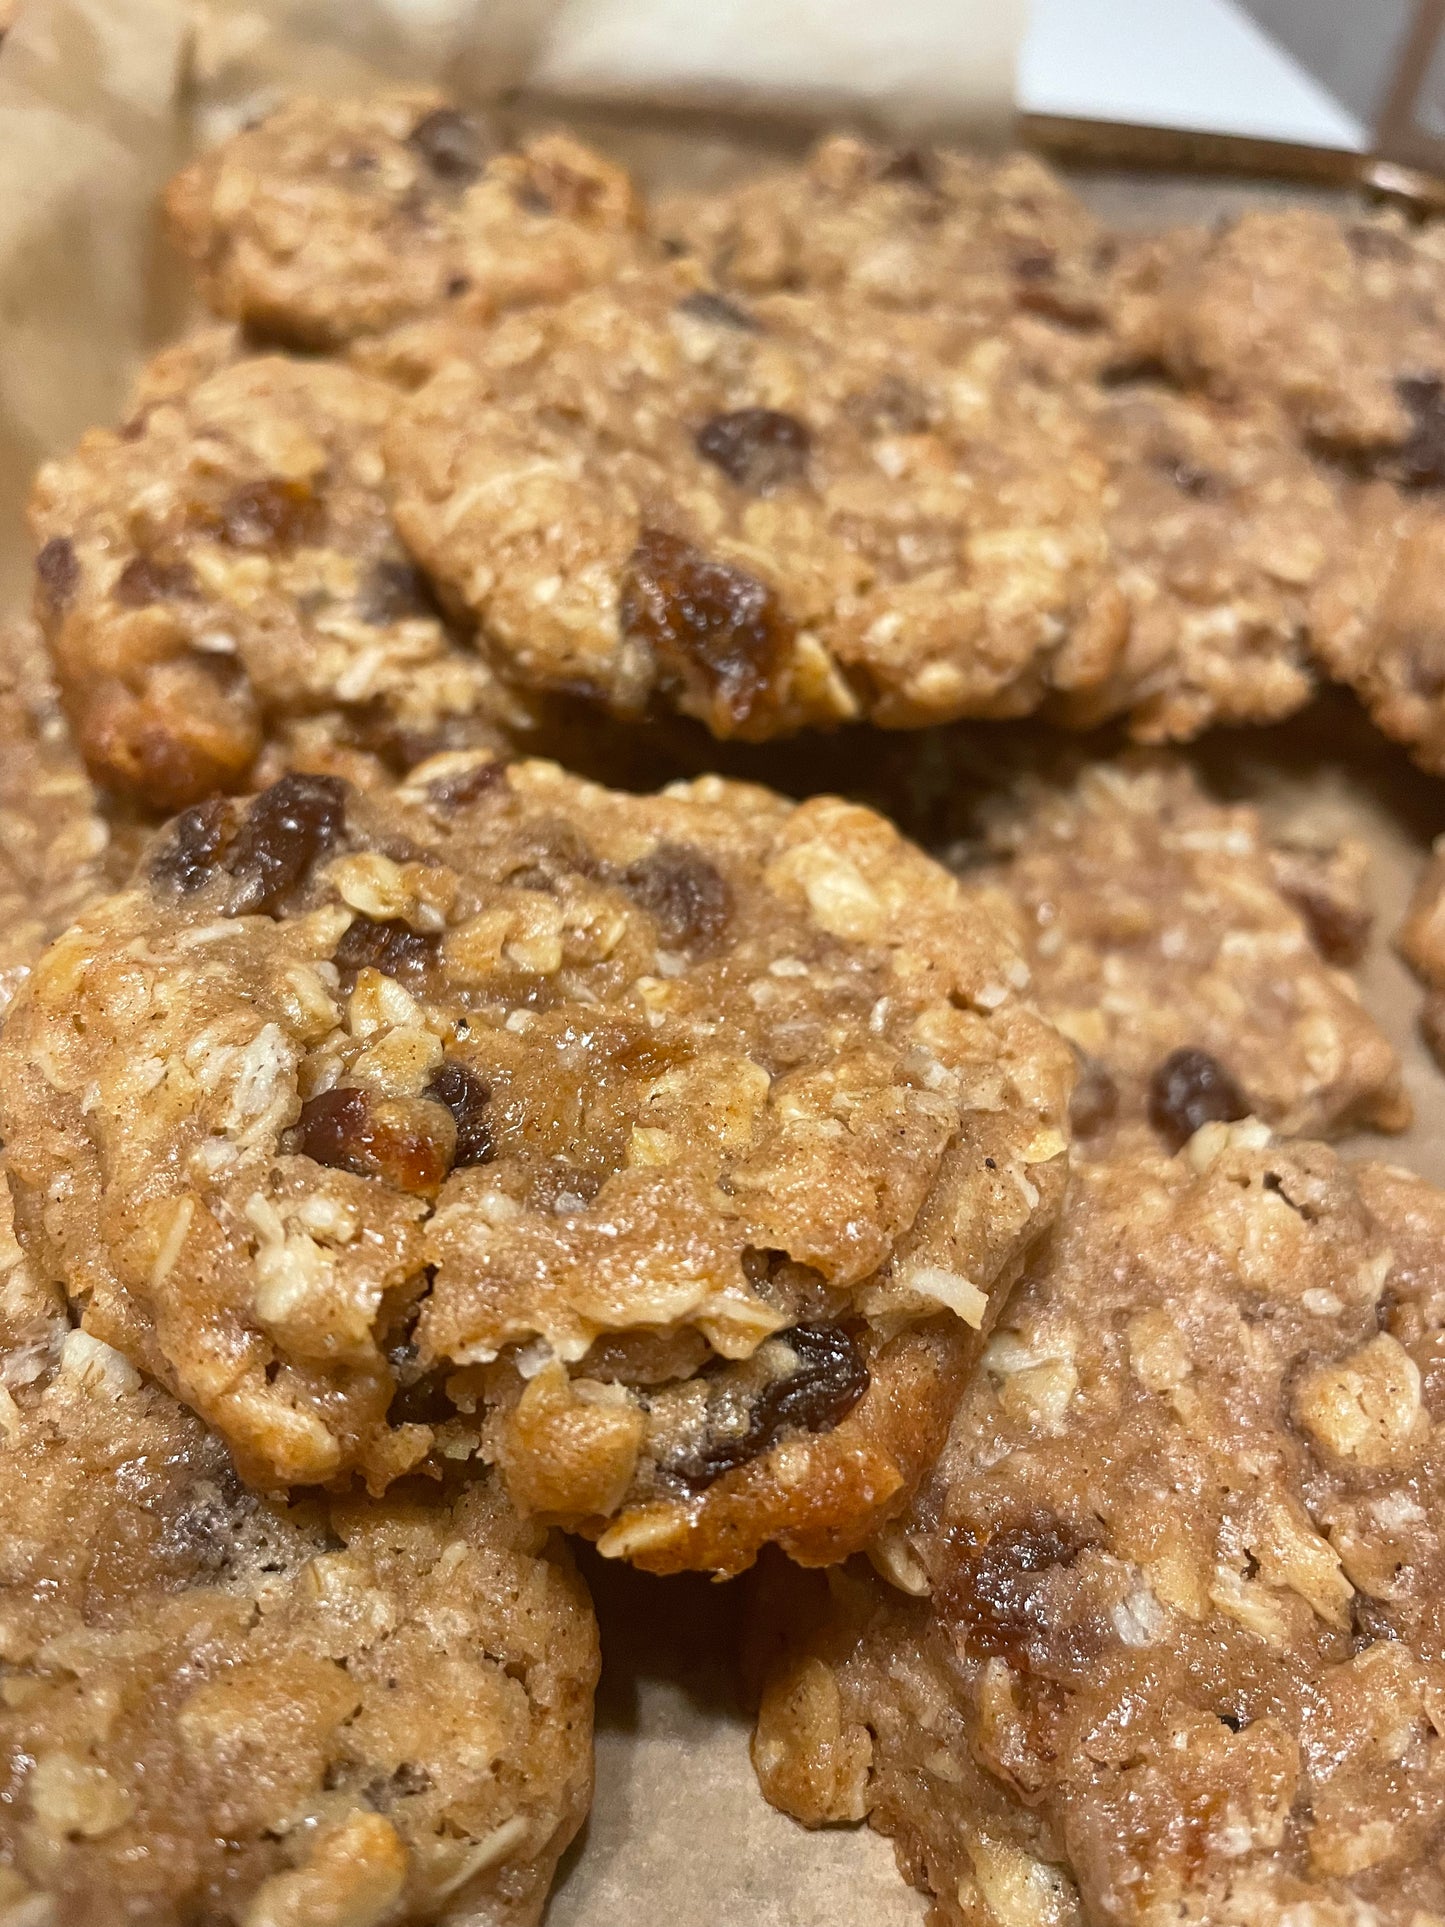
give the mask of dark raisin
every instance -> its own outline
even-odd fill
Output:
[[[400,559],[384,559],[375,564],[368,574],[360,592],[359,602],[362,619],[370,624],[381,626],[409,618],[424,616],[436,617],[440,612],[426,577],[412,564]]]
[[[454,774],[436,778],[427,785],[426,793],[430,801],[443,810],[460,809],[499,787],[505,787],[506,762],[503,758],[477,763]]]
[[[1070,1102],[1070,1120],[1073,1133],[1080,1138],[1091,1136],[1113,1121],[1118,1109],[1119,1095],[1117,1084],[1107,1068],[1100,1060],[1077,1050],[1078,1077]]]
[[[1205,499],[1216,493],[1218,485],[1215,477],[1208,471],[1184,459],[1172,459],[1166,458],[1162,464],[1173,485],[1186,495],[1198,499]]]
[[[805,424],[790,414],[768,408],[748,407],[713,417],[696,432],[695,443],[698,453],[723,471],[730,481],[754,494],[764,495],[804,481],[812,438]]]
[[[322,506],[314,490],[307,483],[271,478],[237,487],[227,498],[220,512],[220,537],[232,547],[255,550],[292,548],[317,541],[323,525]]]
[[[438,179],[451,183],[466,183],[478,178],[487,159],[488,149],[480,124],[471,117],[451,108],[438,108],[424,116],[407,138],[407,145],[419,156]]]
[[[864,1395],[871,1381],[867,1366],[852,1336],[835,1325],[799,1325],[780,1334],[795,1354],[798,1363],[790,1373],[766,1386],[754,1403],[745,1433],[723,1436],[691,1459],[667,1468],[686,1485],[699,1489],[771,1450],[786,1433],[799,1430],[817,1434],[835,1429]]]
[[[763,331],[759,319],[736,302],[718,293],[708,290],[698,290],[684,297],[678,304],[680,310],[695,318],[717,325],[749,333],[757,333]]]
[[[73,544],[68,537],[58,536],[48,539],[38,552],[36,566],[40,595],[45,612],[54,619],[63,615],[71,600],[79,583],[80,570]]]
[[[225,867],[237,884],[229,906],[232,915],[272,911],[334,845],[344,828],[346,785],[336,777],[294,773],[281,778],[251,801],[225,859]]]
[[[877,180],[919,186],[935,191],[937,185],[935,156],[925,150],[913,147],[894,151],[877,171]]]
[[[719,706],[734,725],[742,725],[763,704],[791,637],[777,593],[768,585],[735,566],[708,557],[684,539],[658,529],[645,529],[631,556],[621,585],[620,620],[623,632],[644,641],[674,680]]]
[[[1351,1605],[1352,1631],[1358,1649],[1378,1642],[1398,1640],[1400,1635],[1387,1606],[1363,1593],[1357,1591]]]
[[[1347,226],[1343,232],[1348,249],[1359,259],[1370,260],[1402,260],[1410,255],[1410,246],[1406,238],[1386,226],[1362,222]]]
[[[1172,1149],[1179,1149],[1204,1123],[1237,1121],[1249,1115],[1251,1105],[1232,1075],[1213,1056],[1198,1048],[1186,1047],[1174,1051],[1157,1066],[1149,1082],[1148,1111],[1151,1124]]]
[[[704,950],[714,945],[728,925],[734,908],[731,886],[711,862],[693,846],[665,842],[622,872],[622,886],[656,921],[659,935],[665,947]]]
[[[1052,279],[1057,269],[1057,258],[1054,250],[1044,247],[1023,251],[1014,260],[1013,269],[1016,276],[1022,281],[1036,281]]]
[[[303,1105],[293,1137],[295,1151],[323,1165],[366,1177],[375,1177],[411,1194],[435,1196],[452,1163],[451,1133],[429,1130],[415,1114],[422,1107],[442,1124],[436,1107],[408,1105],[404,1100],[377,1099],[358,1087],[341,1087],[314,1096]]]
[[[1067,1610],[1058,1583],[1091,1542],[1048,1513],[1038,1512],[1019,1524],[996,1531],[980,1546],[965,1547],[949,1564],[938,1602],[947,1619],[964,1631],[970,1654],[1004,1658],[1020,1669],[1040,1661],[1067,1638]]]
[[[218,795],[190,807],[177,817],[151,857],[148,868],[153,881],[188,895],[198,891],[216,874],[222,852],[233,833],[233,806]]]
[[[1401,377],[1395,384],[1397,395],[1411,417],[1411,430],[1394,455],[1391,467],[1397,479],[1409,487],[1433,487],[1445,484],[1445,386],[1438,375]]]
[[[457,1168],[489,1163],[495,1152],[487,1113],[492,1091],[486,1081],[456,1059],[444,1058],[425,1095],[444,1105],[451,1114],[456,1126],[456,1143],[453,1163]]]
[[[414,980],[424,976],[437,959],[438,938],[414,930],[402,919],[375,920],[361,913],[348,927],[332,956],[340,970],[354,972],[366,968],[376,969],[384,975],[399,980]]]
[[[182,599],[197,594],[199,585],[193,571],[186,562],[164,563],[152,557],[137,555],[126,564],[116,581],[113,592],[114,599],[124,607],[138,608],[173,599]]]

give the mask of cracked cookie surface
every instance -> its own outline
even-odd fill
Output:
[[[556,299],[656,253],[643,234],[638,200],[625,172],[561,133],[538,135],[509,152],[481,117],[462,112],[436,92],[402,91],[347,101],[297,97],[196,161],[173,181],[165,198],[171,232],[190,262],[209,306],[260,335],[297,348],[334,348],[438,309],[481,321],[510,306]]]
[[[1360,914],[1356,891],[1302,849],[1274,849],[1255,810],[1213,801],[1185,765],[1137,755],[1087,766],[1071,784],[1055,787],[1028,776],[985,812],[994,862],[963,872],[969,886],[1000,891],[1021,915],[1036,1005],[1078,1049],[1082,1069],[1073,1102],[1075,1130],[1088,1141],[1104,1143],[1121,1127],[1149,1121],[1172,1146],[1205,1121],[1255,1114],[1288,1135],[1334,1135],[1365,1126],[1402,1129],[1411,1117],[1396,1053],[1362,1006],[1349,976],[1327,963],[1315,933],[1334,946],[1354,943]]]
[[[263,1484],[333,1481],[355,1467],[377,1488],[419,1463],[488,1451],[525,1508],[602,1534],[603,1549],[659,1566],[744,1566],[770,1538],[811,1559],[837,1557],[906,1496],[940,1441],[958,1384],[1029,1245],[1050,1221],[1062,1182],[1070,1053],[1020,999],[1028,978],[1007,925],[871,812],[823,797],[795,807],[766,791],[709,779],[648,798],[605,791],[542,763],[499,764],[475,753],[434,759],[391,796],[293,775],[245,805],[215,800],[184,814],[156,844],[146,876],[51,949],[0,1039],[0,1105],[25,1236],[83,1307],[87,1328],[166,1380],[229,1439],[247,1476]]]
[[[758,1615],[767,1683],[753,1755],[769,1797],[810,1824],[868,1816],[895,1839],[905,1876],[934,1896],[931,1920],[980,1927],[1001,1917],[1069,1923],[1353,1921],[1363,1914],[1397,1927],[1441,1913],[1440,1733],[1445,1722],[1441,1520],[1442,1195],[1409,1174],[1377,1166],[1352,1171],[1321,1145],[1276,1143],[1253,1124],[1208,1127],[1173,1161],[1143,1149],[1078,1171],[1058,1234],[1008,1306],[935,1472],[912,1511],[875,1546],[877,1568],[785,1578]]]
[[[247,355],[232,332],[217,328],[164,352],[141,377],[131,418],[117,431],[91,430],[73,454],[42,467],[31,496],[31,526],[37,553],[37,606],[82,753],[97,780],[153,809],[172,810],[220,788],[242,787],[268,748],[286,762],[320,730],[332,743],[406,764],[445,744],[499,743],[537,721],[446,623],[427,584],[397,539],[383,491],[381,438],[396,399],[386,386],[330,362]]]
[[[8,1196],[0,1200],[0,1584],[7,1678],[0,1727],[0,1906],[11,1918],[103,1927],[137,1921],[427,1922],[454,1908],[474,1919],[526,1927],[539,1918],[557,1859],[585,1816],[592,1783],[591,1728],[599,1650],[590,1605],[564,1547],[511,1511],[494,1478],[476,1477],[461,1494],[401,1492],[379,1502],[284,1505],[259,1500],[241,1487],[222,1441],[110,1347],[74,1328],[13,1243]]]

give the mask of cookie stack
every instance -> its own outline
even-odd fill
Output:
[[[1445,771],[1445,253],[1389,215],[1261,214],[1213,234],[1111,235],[1041,165],[826,141],[803,166],[729,191],[648,205],[622,170],[560,133],[515,145],[432,94],[293,102],[193,164],[168,191],[170,225],[215,316],[141,372],[127,413],[35,479],[35,620],[9,632],[0,697],[0,1125],[9,1190],[0,1260],[0,1915],[9,1927],[197,1922],[279,1927],[534,1921],[589,1801],[597,1629],[565,1535],[655,1573],[751,1574],[761,1788],[805,1824],[873,1819],[945,1923],[1426,1923],[1445,1914],[1445,1199],[1420,1179],[1321,1142],[1410,1121],[1399,1063],[1348,978],[1370,929],[1361,844],[1276,837],[1160,745],[1300,711],[1334,677],[1430,771]],[[1442,983],[1438,876],[1422,883],[1409,954]]]

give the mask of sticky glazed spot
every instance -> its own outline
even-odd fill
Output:
[[[417,154],[437,180],[450,185],[465,185],[479,176],[489,155],[489,146],[480,123],[474,118],[455,109],[443,107],[429,112],[417,124],[407,138],[407,146]]]
[[[1158,1065],[1150,1080],[1148,1111],[1152,1126],[1172,1149],[1178,1149],[1206,1122],[1235,1122],[1249,1115],[1251,1104],[1231,1074],[1217,1059],[1201,1049],[1186,1047],[1173,1052]]]
[[[664,672],[685,689],[720,709],[735,726],[745,723],[766,701],[790,641],[790,629],[775,590],[740,568],[709,557],[683,538],[648,527],[632,552],[621,586],[620,622],[623,632],[646,643]]]
[[[633,899],[655,919],[663,946],[698,951],[713,947],[725,932],[733,916],[734,902],[731,886],[715,866],[696,847],[664,842],[646,856],[629,866],[620,879],[624,888]]]
[[[402,919],[377,920],[359,913],[341,938],[332,959],[343,972],[354,972],[370,967],[398,981],[414,982],[424,977],[437,959],[438,941],[435,937],[415,930]]]
[[[239,486],[228,496],[220,511],[218,532],[221,540],[230,546],[246,550],[280,550],[315,544],[324,532],[325,509],[315,490],[305,482],[269,478]]]
[[[870,1382],[869,1370],[853,1337],[837,1325],[799,1325],[780,1334],[797,1360],[791,1371],[767,1385],[754,1401],[745,1431],[719,1437],[702,1451],[667,1468],[673,1475],[690,1488],[703,1489],[729,1472],[771,1451],[789,1432],[824,1433],[837,1427],[865,1394]]]
[[[451,1115],[456,1128],[453,1162],[457,1168],[489,1163],[494,1154],[494,1144],[488,1112],[492,1094],[488,1083],[455,1058],[444,1058],[425,1094],[445,1107]]]
[[[765,407],[750,407],[714,416],[697,431],[695,445],[699,454],[722,471],[735,484],[753,494],[764,495],[805,482],[812,437],[807,425],[791,414]]]
[[[117,578],[113,592],[115,601],[124,607],[136,609],[162,602],[195,596],[200,589],[194,572],[186,562],[167,563],[153,556],[137,555],[129,560]]]
[[[294,1133],[295,1150],[322,1165],[381,1180],[409,1194],[434,1197],[452,1165],[455,1136],[450,1117],[441,1104],[415,1100],[378,1098],[361,1088],[340,1087],[314,1096],[304,1104]]]

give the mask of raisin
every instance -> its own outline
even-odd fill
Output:
[[[153,881],[190,895],[199,890],[216,872],[222,851],[233,834],[233,808],[224,798],[214,796],[180,813],[150,859],[149,874]]]
[[[927,151],[912,147],[895,151],[884,162],[877,172],[877,180],[924,187],[935,192],[937,188],[935,157]]]
[[[439,609],[427,580],[415,566],[401,559],[383,559],[373,566],[362,587],[359,600],[362,619],[372,625],[381,626],[414,617],[438,617]]]
[[[1392,468],[1398,480],[1409,487],[1433,487],[1445,484],[1445,384],[1438,375],[1401,377],[1395,384],[1397,395],[1411,417],[1411,431],[1395,453]]]
[[[346,785],[336,777],[294,773],[281,778],[252,800],[225,859],[225,868],[237,883],[229,908],[232,915],[272,911],[305,877],[313,865],[333,847],[344,827]]]
[[[628,563],[621,587],[620,622],[624,632],[648,644],[667,673],[718,705],[735,726],[744,724],[765,699],[791,638],[778,596],[770,586],[733,565],[714,560],[680,537],[651,527],[644,529]]]
[[[755,333],[762,332],[762,325],[758,318],[733,300],[710,290],[698,290],[684,297],[678,304],[679,310],[697,319],[743,332]]]
[[[454,774],[438,777],[427,785],[426,794],[433,803],[445,810],[465,807],[496,788],[506,786],[506,762],[504,758],[474,764]]]
[[[666,947],[703,950],[713,946],[729,923],[733,909],[733,895],[727,880],[701,852],[689,845],[665,842],[627,868],[620,880],[625,890],[657,923],[659,935]]]
[[[1013,268],[1015,275],[1021,280],[1027,282],[1046,281],[1053,278],[1057,269],[1057,256],[1053,250],[1044,246],[1023,251],[1014,259]]]
[[[73,543],[66,536],[55,536],[46,541],[39,551],[35,562],[41,598],[46,612],[54,619],[63,615],[71,600],[79,583],[80,570]]]
[[[1351,1605],[1351,1628],[1357,1651],[1376,1642],[1397,1640],[1400,1635],[1387,1606],[1363,1593],[1357,1591]]]
[[[481,126],[475,119],[455,109],[443,107],[431,111],[420,120],[407,138],[407,143],[439,180],[460,184],[475,180],[481,173],[488,151]]]
[[[199,585],[193,571],[186,562],[166,563],[138,554],[126,564],[116,582],[113,591],[114,599],[125,608],[141,608],[161,601],[185,598],[197,594]]]
[[[425,1095],[444,1105],[451,1114],[456,1126],[456,1142],[453,1163],[457,1168],[488,1163],[495,1153],[487,1113],[491,1098],[491,1088],[482,1078],[456,1059],[444,1058]]]
[[[411,1194],[435,1196],[452,1163],[451,1131],[430,1129],[427,1115],[445,1125],[438,1106],[400,1100],[378,1099],[358,1087],[339,1087],[312,1097],[302,1107],[293,1138],[295,1150],[322,1165],[381,1180]]]
[[[1172,1149],[1179,1149],[1204,1123],[1237,1121],[1250,1114],[1249,1102],[1229,1071],[1207,1052],[1187,1046],[1174,1051],[1156,1067],[1149,1084],[1148,1113],[1151,1124]]]
[[[944,1617],[964,1632],[968,1651],[979,1656],[1004,1658],[1021,1671],[1067,1649],[1069,1630],[1059,1581],[1091,1542],[1048,1513],[1036,1512],[1021,1523],[996,1531],[980,1546],[967,1548],[951,1563],[938,1598]]]
[[[1095,1134],[1113,1120],[1117,1112],[1119,1097],[1118,1087],[1111,1073],[1101,1061],[1081,1051],[1076,1051],[1079,1069],[1077,1081],[1070,1100],[1070,1122],[1073,1133],[1080,1138]]]
[[[768,408],[749,407],[712,417],[695,435],[697,453],[720,469],[732,482],[754,494],[764,495],[804,481],[812,436],[804,423],[789,414]]]
[[[769,1452],[787,1432],[800,1430],[815,1434],[833,1430],[863,1397],[871,1381],[867,1366],[852,1336],[836,1325],[798,1325],[781,1334],[797,1357],[796,1369],[766,1387],[754,1403],[746,1432],[722,1437],[699,1454],[668,1469],[685,1484],[696,1489],[706,1487],[721,1476]]]
[[[424,976],[437,959],[438,938],[414,930],[401,919],[377,920],[360,913],[348,927],[333,954],[333,960],[341,970],[354,972],[370,967],[396,980],[414,980]]]
[[[220,512],[220,538],[233,547],[251,550],[291,548],[315,542],[320,535],[323,521],[322,504],[308,483],[271,478],[239,486],[227,498]]]

